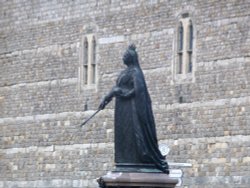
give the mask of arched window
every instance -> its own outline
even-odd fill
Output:
[[[88,49],[89,47],[87,38],[85,36],[83,44],[83,78],[84,84],[88,84]]]
[[[79,86],[80,90],[83,88],[92,88],[92,86],[94,87],[97,81],[97,60],[96,56],[97,50],[97,43],[96,36],[93,34],[85,34],[87,35],[83,35],[81,41],[81,47],[79,57],[80,61],[79,62]]]
[[[174,76],[177,78],[184,79],[193,75],[195,74],[190,74],[188,73],[193,73],[194,65],[194,44],[194,25],[192,20],[189,15],[189,13],[185,13],[183,14],[182,14],[178,21],[178,24],[176,28],[176,35],[174,47],[175,49],[175,54],[174,65],[173,70],[176,75],[181,74],[188,74],[190,75],[180,76]]]

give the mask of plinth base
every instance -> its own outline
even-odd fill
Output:
[[[174,188],[178,182],[178,179],[174,178],[170,178],[169,175],[162,173],[144,173],[124,172],[109,172],[108,174],[101,177],[97,180],[99,184],[100,188],[129,188],[133,188],[137,187],[138,188],[142,187],[153,188]]]

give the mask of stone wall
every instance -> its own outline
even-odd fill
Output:
[[[184,169],[183,187],[197,188],[226,187],[248,187],[250,183],[250,88],[249,84],[250,74],[250,38],[249,34],[250,22],[250,3],[244,0],[214,1],[186,1],[142,0],[130,1],[108,0],[65,1],[1,1],[0,6],[0,149],[0,187],[85,187],[92,188],[97,187],[96,178],[113,169],[113,102],[85,127],[80,128],[79,124],[93,113],[102,98],[109,90],[115,82],[117,75],[124,67],[121,60],[122,54],[129,43],[135,43],[151,96],[157,127],[159,142],[168,144],[171,150],[168,156],[168,162],[192,163],[192,167]],[[191,15],[195,30],[195,61],[193,75],[173,75],[173,69],[178,18],[185,11]],[[96,85],[88,86],[79,85],[79,58],[82,36],[92,33],[97,39],[98,81]],[[183,101],[179,103],[181,96]]]

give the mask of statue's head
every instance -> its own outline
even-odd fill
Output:
[[[134,44],[130,44],[128,48],[124,54],[123,59],[124,64],[126,64],[128,66],[132,64],[136,64],[137,62],[137,57],[136,46]]]

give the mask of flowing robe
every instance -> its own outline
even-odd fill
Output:
[[[120,90],[116,95],[115,110],[115,161],[118,165],[120,163],[139,164],[153,164],[157,168],[163,171],[167,171],[168,167],[167,163],[158,148],[157,136],[156,135],[155,123],[151,105],[151,100],[148,92],[143,74],[140,68],[141,67],[133,66],[129,67],[121,73],[117,80],[116,85]]]

